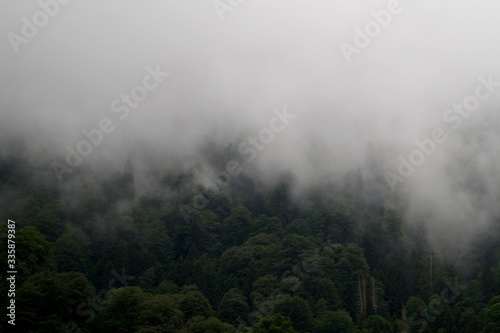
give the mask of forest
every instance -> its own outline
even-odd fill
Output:
[[[137,196],[134,170],[129,160],[122,169],[103,180],[84,168],[70,180],[72,185],[63,189],[44,169],[33,165],[27,158],[4,154],[0,161],[1,218],[16,222],[16,328],[18,332],[209,333],[253,332],[258,333],[347,333],[452,332],[489,333],[500,332],[500,229],[498,224],[466,245],[456,260],[450,260],[433,249],[427,238],[425,223],[410,225],[398,209],[379,200],[365,201],[362,175],[354,169],[343,187],[327,183],[298,197],[293,197],[294,174],[283,171],[275,184],[267,186],[243,174],[230,180],[216,179],[214,187],[196,181],[194,169],[165,172],[154,193],[147,196]],[[6,295],[9,287],[5,268],[2,272],[2,295]],[[7,223],[1,223],[2,245],[7,236]],[[2,263],[7,263],[7,252],[2,248]],[[4,319],[2,332],[10,332]],[[2,297],[4,310],[8,305],[6,298]]]

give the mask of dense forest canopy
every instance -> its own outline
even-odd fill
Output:
[[[295,178],[292,172],[283,172],[274,184],[266,186],[243,174],[231,179],[214,179],[215,186],[202,185],[195,177],[195,168],[182,172],[165,171],[155,194],[140,197],[135,194],[135,171],[130,161],[123,165],[122,170],[106,177],[83,172],[78,177],[78,197],[71,196],[52,178],[42,177],[51,171],[36,168],[23,158],[5,155],[0,159],[1,209],[9,219],[16,221],[18,281],[16,326],[24,332],[367,332],[500,332],[500,229],[492,228],[461,248],[459,255],[449,257],[435,250],[427,240],[426,223],[409,224],[395,206],[386,205],[381,201],[365,202],[363,177],[358,169],[349,174],[349,187],[325,184],[295,198],[293,194]],[[7,292],[9,282],[2,276],[2,293]],[[214,152],[213,161],[224,160]],[[5,237],[7,227],[4,223],[2,233]],[[8,259],[2,251],[3,263]]]

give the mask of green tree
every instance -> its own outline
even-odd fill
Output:
[[[153,266],[149,268],[140,276],[138,281],[138,285],[145,290],[149,291],[153,289],[159,285],[163,281],[164,275],[163,269],[159,263],[155,262]]]
[[[371,315],[364,320],[362,325],[363,329],[362,333],[381,333],[392,332],[392,325],[383,317],[379,315]]]
[[[274,314],[273,316],[261,318],[259,322],[257,323],[255,333],[296,333],[293,327],[290,319],[285,316],[281,314]]]
[[[335,244],[324,247],[320,253],[320,264],[321,272],[332,280],[336,282],[335,284],[342,298],[345,309],[352,313],[356,313],[359,318],[363,318],[368,308],[367,305],[369,299],[368,294],[368,289],[363,286],[369,286],[367,277],[369,276],[369,268],[364,255],[363,249],[355,244],[349,243],[344,246],[339,244]]]
[[[281,254],[285,260],[290,261],[294,261],[303,253],[307,251],[313,251],[315,244],[310,238],[295,234],[289,234],[283,238],[282,245],[283,250]]]
[[[150,295],[146,294],[138,287],[128,286],[113,291],[110,300],[98,317],[97,324],[100,332],[111,332],[122,333],[135,332],[139,326],[138,318],[141,312],[144,308],[144,304],[150,297]]]
[[[286,232],[290,234],[295,234],[303,236],[311,236],[312,232],[310,227],[308,223],[303,219],[294,219],[286,228]]]
[[[252,215],[250,211],[244,207],[237,207],[232,209],[229,216],[223,220],[222,229],[222,239],[224,244],[229,246],[234,245],[239,245],[243,243],[248,237],[252,229],[253,221]]]
[[[326,313],[316,320],[315,327],[315,332],[320,333],[354,333],[358,332],[358,331],[349,313],[344,310],[339,310],[335,311],[327,311]]]
[[[16,323],[16,327],[22,332],[65,332],[66,323],[73,322],[85,325],[82,317],[77,314],[78,305],[83,304],[94,296],[94,289],[83,274],[75,272],[64,272],[60,273],[48,272],[34,274],[23,284],[18,289],[16,293],[16,305],[17,310]]]
[[[326,302],[330,308],[342,308],[342,299],[339,294],[338,289],[333,281],[327,277],[323,277],[311,276],[311,278],[304,280],[305,289],[306,289],[313,299],[317,300],[321,299]]]
[[[255,233],[266,233],[278,235],[282,236],[285,232],[282,225],[282,221],[277,217],[269,217],[265,215],[259,215],[255,220],[255,224],[252,231]]]
[[[411,296],[406,303],[405,310],[407,317],[408,325],[411,329],[411,332],[417,332],[422,331],[428,327],[428,319],[427,306],[425,302],[419,298],[415,296]]]
[[[292,296],[286,295],[277,305],[275,309],[275,313],[280,313],[291,319],[294,328],[302,332],[309,330],[312,325],[313,320],[313,316],[310,308],[309,303],[302,298],[297,296]]]
[[[483,270],[481,276],[481,291],[485,299],[489,299],[495,290],[495,280],[490,266],[488,260],[485,260],[485,262]]]
[[[232,324],[238,324],[238,318],[248,316],[250,311],[250,307],[246,299],[246,298],[240,290],[234,288],[225,293],[219,305],[217,312],[217,317],[225,322],[228,322]]]
[[[16,238],[16,266],[18,273],[17,282],[20,284],[34,274],[40,272],[51,270],[55,267],[52,249],[52,245],[47,241],[45,236],[34,228],[32,227],[25,227],[17,231]]]
[[[274,292],[279,289],[279,281],[277,277],[273,275],[268,274],[258,278],[253,282],[252,287],[252,295],[263,297],[269,297]]]
[[[189,319],[185,326],[179,333],[235,333],[235,329],[231,324],[221,322],[218,318],[214,317],[210,317],[206,318],[202,316],[194,316]]]
[[[84,273],[87,271],[87,267],[89,259],[87,253],[76,240],[73,236],[71,232],[67,230],[58,238],[54,245],[54,253],[56,265],[58,270],[63,272],[76,271]]]
[[[500,294],[492,298],[489,302],[485,310],[486,317],[486,321],[484,326],[483,333],[500,333]]]
[[[65,228],[64,224],[66,219],[67,213],[67,208],[62,202],[55,200],[45,207],[38,213],[34,219],[33,224],[39,231],[45,235],[49,241],[54,241],[61,235]]]
[[[403,219],[399,212],[395,210],[391,209],[386,209],[382,218],[382,222],[387,232],[392,238],[396,238],[396,239],[402,236],[403,234],[401,230],[403,222]]]
[[[182,298],[179,304],[179,309],[183,312],[185,321],[189,320],[192,317],[196,316],[200,316],[206,318],[213,316],[213,311],[209,301],[202,293],[196,290],[192,290],[187,292]]]
[[[144,225],[141,235],[141,241],[144,245],[144,248],[155,257],[165,271],[171,268],[173,264],[173,242],[164,223],[158,220],[155,220],[149,224]]]
[[[137,333],[155,332],[156,333],[174,333],[179,331],[183,325],[183,315],[173,298],[169,295],[156,295],[146,299],[143,303],[137,318]]]
[[[481,319],[479,315],[474,308],[470,307],[464,310],[460,315],[458,322],[458,327],[460,327],[460,332],[465,333],[475,333],[480,332],[482,328]]]

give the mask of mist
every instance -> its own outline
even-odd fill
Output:
[[[257,137],[283,109],[294,118],[279,131],[273,131],[272,139],[249,161],[250,153],[237,155],[243,172],[271,184],[282,171],[291,171],[296,178],[294,192],[298,201],[302,192],[326,182],[341,184],[347,173],[359,168],[366,185],[365,197],[396,205],[402,210],[408,223],[427,222],[431,242],[439,248],[466,243],[489,228],[499,217],[500,182],[498,170],[500,163],[500,124],[498,116],[500,105],[500,30],[498,1],[400,1],[398,11],[370,42],[347,59],[341,43],[355,44],[356,30],[375,20],[372,13],[387,9],[391,0],[357,4],[349,1],[164,1],[74,1],[59,3],[57,12],[33,37],[14,45],[9,33],[21,36],[25,17],[30,21],[41,8],[39,3],[3,2],[0,6],[0,28],[2,32],[0,74],[0,138],[4,154],[13,140],[23,138],[31,161],[47,171],[61,188],[70,186],[80,169],[91,168],[101,177],[122,169],[127,159],[133,164],[138,193],[146,195],[167,169],[188,170],[206,160],[205,151],[210,144],[222,150],[231,145],[236,150],[251,137]],[[102,119],[110,119],[113,127],[72,172],[64,174],[61,183],[53,169],[53,161],[66,165],[67,145],[76,150],[79,142],[87,139],[81,132],[99,128]],[[387,180],[387,173],[398,175],[399,155],[407,159],[417,147],[415,140],[431,139],[435,128],[442,128],[447,136],[412,174],[391,186]],[[475,93],[477,86],[491,78],[493,91],[483,87],[482,93],[491,92],[474,110],[458,121],[456,112],[446,111]],[[121,98],[143,84],[145,76],[157,69],[165,74],[135,107],[128,106]],[[115,110],[119,106],[128,108],[128,112]]]

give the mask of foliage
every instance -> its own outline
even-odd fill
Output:
[[[134,188],[134,170],[129,162],[124,169],[101,181],[83,171],[77,182],[65,187],[47,182],[48,177],[32,177],[36,170],[21,158],[0,157],[0,208],[16,220],[17,326],[23,332],[63,332],[71,325],[71,332],[207,333],[246,333],[399,332],[500,332],[500,230],[490,232],[484,245],[474,244],[461,253],[456,261],[449,261],[425,242],[425,226],[408,226],[402,212],[382,204],[364,204],[359,189],[344,190],[326,182],[297,200],[293,197],[294,176],[288,173],[281,175],[274,186],[261,187],[248,176],[232,177],[229,183],[210,186],[198,183],[195,172],[168,170],[155,195],[138,197]],[[9,283],[4,275],[0,284],[3,296],[7,294]],[[4,239],[8,229],[2,224],[0,232]],[[7,253],[1,251],[0,260],[7,263]]]

